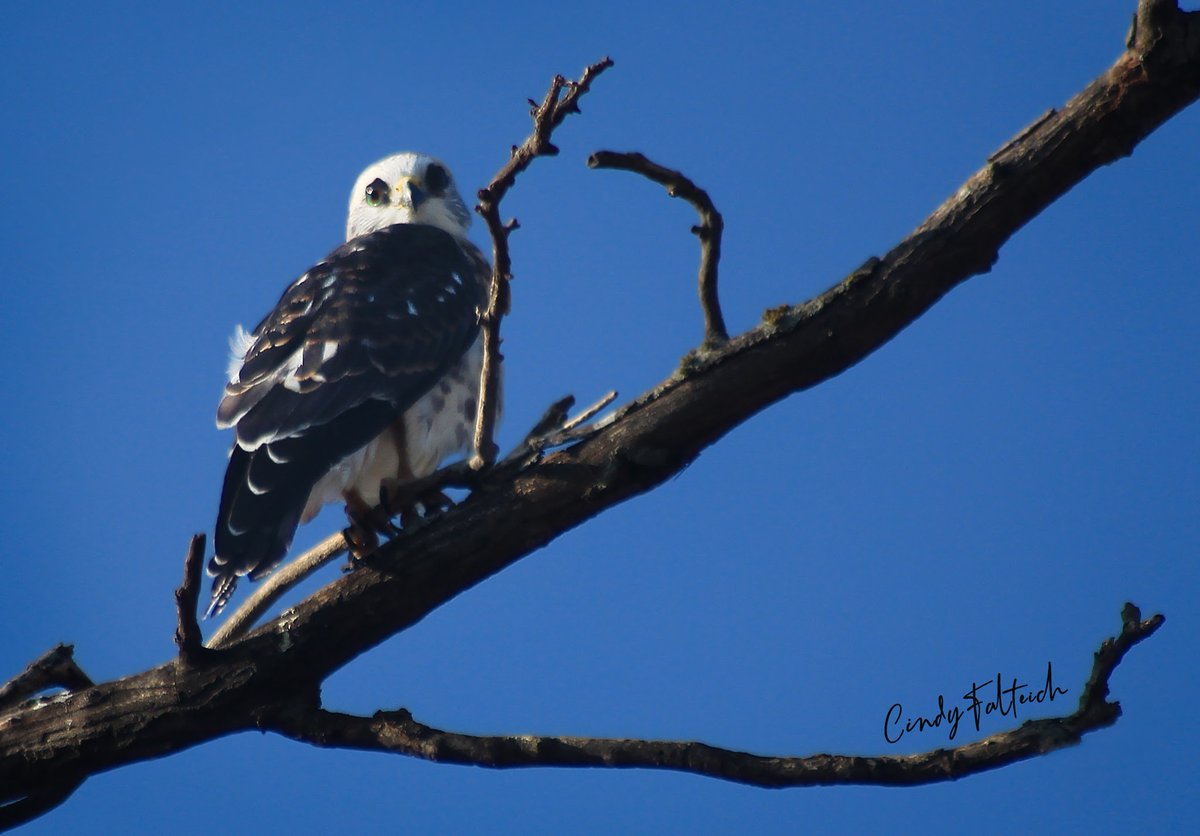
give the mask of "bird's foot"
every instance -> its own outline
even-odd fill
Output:
[[[454,503],[441,489],[427,489],[417,492],[410,490],[402,483],[391,482],[381,485],[381,502],[377,510],[387,517],[394,532],[397,528],[389,521],[399,517],[401,529],[411,529],[428,519],[453,507]]]
[[[350,526],[346,527],[342,532],[350,555],[351,564],[356,565],[377,549],[379,545],[379,539],[376,533],[363,527],[356,522],[352,522]]]
[[[378,508],[371,508],[357,491],[348,491],[344,497],[346,501],[345,510],[350,525],[342,531],[351,556],[351,564],[356,565],[372,553],[379,547],[381,534],[388,538],[398,532],[385,512]]]

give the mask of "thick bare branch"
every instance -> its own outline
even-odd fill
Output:
[[[586,162],[590,168],[626,170],[637,173],[664,186],[671,197],[681,197],[695,208],[702,222],[691,230],[699,238],[701,254],[698,275],[698,291],[705,324],[704,349],[714,348],[729,339],[719,301],[718,290],[718,270],[724,221],[707,192],[699,187],[681,172],[664,167],[640,154],[601,150],[593,153]]]
[[[59,644],[30,664],[23,672],[0,688],[0,713],[49,688],[60,687],[69,692],[82,690],[92,686],[94,681],[75,663],[72,645]],[[84,781],[86,777],[70,777],[65,780],[49,781],[43,786],[35,788],[23,795],[10,796],[0,792],[0,830],[7,830],[33,820],[66,801]]]
[[[559,150],[549,141],[554,130],[570,114],[579,112],[578,101],[589,89],[593,80],[614,63],[607,57],[585,69],[577,83],[556,75],[541,105],[531,102],[534,125],[532,132],[521,145],[512,147],[509,159],[487,186],[478,192],[479,203],[475,209],[485,220],[493,242],[493,270],[487,307],[481,316],[483,348],[479,402],[477,406],[473,456],[470,461],[472,469],[479,470],[493,464],[498,451],[493,439],[498,405],[500,323],[510,306],[511,259],[508,248],[508,236],[519,224],[514,220],[504,224],[500,218],[499,204],[520,174],[539,156],[554,156]]]
[[[1130,648],[1152,635],[1165,620],[1160,614],[1142,622],[1136,607],[1126,604],[1121,634],[1102,643],[1077,710],[1069,715],[1026,722],[1022,726],[970,744],[913,755],[873,757],[823,754],[804,757],[768,757],[725,749],[694,741],[667,741],[527,735],[485,736],[445,732],[417,722],[407,710],[376,713],[372,718],[326,711],[311,705],[290,705],[265,721],[265,726],[293,739],[321,746],[388,752],[442,762],[500,768],[554,766],[669,769],[764,787],[792,787],[849,784],[904,786],[953,780],[1052,752],[1079,742],[1084,734],[1112,725],[1120,715],[1120,705],[1106,701],[1109,679]]]

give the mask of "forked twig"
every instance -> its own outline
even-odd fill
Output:
[[[483,358],[472,455],[469,466],[479,471],[494,463],[498,450],[493,439],[497,414],[500,353],[500,322],[510,309],[511,260],[508,247],[508,236],[519,226],[515,220],[505,223],[500,220],[499,204],[513,184],[517,175],[524,170],[539,156],[554,156],[559,150],[549,141],[554,130],[570,113],[579,113],[578,101],[589,89],[593,79],[614,63],[607,57],[585,68],[578,81],[568,81],[560,75],[555,77],[541,105],[531,102],[534,129],[520,146],[513,146],[509,159],[487,186],[478,192],[479,203],[475,208],[485,221],[493,242],[493,269],[487,305],[480,315],[483,345]]]

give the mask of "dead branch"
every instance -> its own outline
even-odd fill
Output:
[[[20,674],[0,688],[0,713],[43,691],[56,687],[63,687],[68,693],[92,687],[94,681],[75,663],[72,645],[59,644],[33,662]],[[85,777],[63,777],[32,789],[25,794],[12,797],[0,797],[0,830],[8,830],[32,820],[55,808],[68,799],[85,781]]]
[[[62,783],[51,785],[32,792],[14,801],[0,804],[0,831],[12,829],[35,819],[41,816],[65,802],[84,782],[84,778],[75,778]]]
[[[28,665],[24,671],[0,687],[0,714],[49,688],[60,687],[68,691],[76,691],[92,686],[93,682],[75,661],[73,655],[74,649],[73,645],[59,644]]]
[[[585,69],[577,83],[556,75],[541,105],[530,102],[534,124],[533,131],[520,146],[513,146],[509,159],[487,186],[478,192],[479,203],[475,209],[485,220],[493,242],[493,270],[487,306],[481,317],[483,348],[479,401],[477,408],[471,468],[478,470],[490,466],[495,460],[498,450],[493,440],[498,406],[500,321],[510,308],[511,259],[508,248],[508,237],[518,226],[516,221],[500,222],[499,204],[519,175],[539,156],[554,156],[559,151],[550,141],[553,131],[570,113],[579,113],[578,99],[587,93],[593,80],[614,63],[607,57]]]
[[[205,551],[206,537],[202,532],[192,536],[184,564],[184,580],[175,593],[177,616],[177,626],[175,636],[175,642],[179,649],[181,658],[186,662],[193,663],[199,661],[204,655],[206,650],[196,616],[201,580],[201,572]]]
[[[724,226],[723,219],[707,193],[681,172],[661,166],[639,153],[627,153],[603,150],[594,152],[588,159],[587,164],[590,168],[627,170],[639,174],[664,186],[671,197],[681,197],[695,208],[702,222],[690,229],[700,240],[701,255],[698,276],[698,291],[705,324],[704,349],[712,349],[729,339],[720,305],[717,286],[722,234]]]
[[[209,639],[207,647],[217,649],[225,647],[250,630],[254,625],[286,592],[347,551],[348,547],[344,534],[339,532],[330,536],[300,556],[289,561],[261,582],[255,590],[238,609],[227,617]]]
[[[1142,622],[1138,608],[1126,603],[1120,635],[1102,642],[1076,711],[1066,716],[1028,721],[1020,727],[966,745],[905,756],[856,756],[823,754],[804,757],[759,756],[692,741],[666,741],[526,735],[482,736],[442,731],[416,721],[408,710],[380,712],[369,718],[327,711],[311,705],[290,705],[266,720],[266,727],[292,739],[320,746],[385,752],[447,763],[503,768],[546,766],[668,769],[768,788],[843,785],[911,786],[953,780],[1039,756],[1079,743],[1083,735],[1114,724],[1120,715],[1120,704],[1106,701],[1110,677],[1131,647],[1152,635],[1165,621],[1160,614]]]

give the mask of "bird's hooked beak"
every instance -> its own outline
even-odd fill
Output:
[[[428,194],[422,186],[421,179],[414,177],[401,177],[393,187],[393,192],[396,196],[396,202],[405,209],[416,210],[427,199]]]

